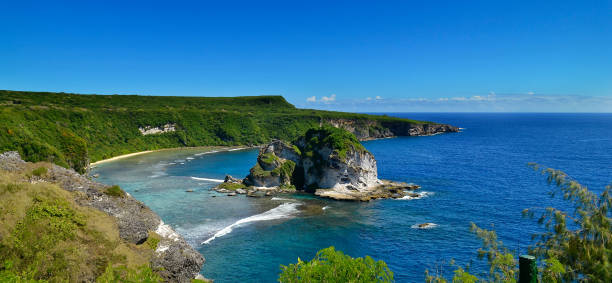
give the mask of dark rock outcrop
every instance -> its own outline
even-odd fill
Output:
[[[108,186],[91,180],[73,170],[51,164],[46,174],[40,181],[55,183],[63,189],[74,193],[75,201],[80,205],[94,208],[114,217],[117,221],[120,238],[134,244],[143,244],[149,236],[150,231],[160,235],[160,240],[151,263],[153,268],[160,270],[160,275],[169,282],[189,282],[198,275],[204,260],[201,254],[194,249],[177,233],[169,226],[163,223],[159,216],[141,202],[126,194],[122,196],[112,196],[105,193]],[[21,159],[18,152],[6,152],[0,155],[0,169],[7,171],[19,171],[24,169],[27,163]]]
[[[243,181],[246,186],[261,187],[271,187],[290,186],[292,177],[295,169],[296,164],[300,159],[299,150],[293,146],[278,140],[273,140],[271,143],[261,149],[257,159],[257,162],[253,168],[251,168],[250,173]]]

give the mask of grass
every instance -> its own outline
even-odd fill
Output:
[[[105,194],[110,196],[117,197],[125,197],[126,194],[125,193],[118,185],[112,185],[114,186],[107,187],[104,191]]]
[[[152,231],[150,231],[147,239],[144,244],[147,246],[152,250],[156,250],[160,241],[161,237],[160,235]]]
[[[297,109],[280,96],[237,97],[231,98],[197,97],[166,97],[123,95],[84,95],[64,93],[7,91],[0,89],[0,151],[17,150],[27,162],[48,161],[83,172],[89,163],[124,154],[148,150],[191,146],[264,144],[274,138],[289,141],[303,134],[309,129],[336,119],[347,119],[355,121],[355,125],[366,127],[373,121],[377,127],[389,128],[396,124],[419,124],[425,122],[383,116],[304,109]],[[138,131],[139,127],[168,125],[177,124],[175,132],[144,136]]]
[[[146,245],[139,246],[122,241],[114,218],[100,211],[87,207],[82,207],[75,203],[73,193],[63,190],[54,184],[45,182],[33,184],[21,181],[30,171],[26,168],[23,172],[11,173],[0,170],[0,282],[34,282],[38,280],[53,282],[72,282],[81,281],[116,282],[117,280],[103,280],[103,275],[112,273],[116,278],[145,278],[152,279],[159,278],[148,265],[153,253],[151,249],[154,239]]]
[[[32,171],[31,175],[39,177],[46,175],[46,174],[48,171],[49,170],[45,167],[41,167],[43,166],[37,168]]]

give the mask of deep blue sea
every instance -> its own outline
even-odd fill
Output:
[[[100,173],[99,181],[109,184],[117,184],[150,207],[187,239],[206,259],[201,274],[218,282],[275,282],[281,265],[312,258],[318,250],[332,245],[354,257],[367,255],[386,261],[398,282],[423,282],[425,269],[440,269],[448,275],[452,269],[443,263],[453,259],[462,266],[474,259],[474,271],[481,271],[483,265],[475,258],[480,241],[469,232],[470,222],[497,231],[501,240],[510,248],[524,252],[530,243],[530,235],[541,230],[534,219],[521,218],[523,208],[551,206],[569,208],[565,201],[547,195],[551,189],[544,176],[527,166],[529,161],[562,170],[597,193],[612,181],[612,114],[510,114],[404,113],[386,115],[446,123],[464,128],[463,132],[423,137],[404,137],[364,142],[365,147],[376,156],[379,178],[418,183],[427,194],[422,198],[409,200],[379,200],[366,203],[341,202],[319,199],[300,194],[271,198],[228,197],[209,189],[227,174],[243,178],[256,160],[257,150],[242,150],[203,154],[201,149],[165,151],[131,157],[99,165],[92,173]],[[437,223],[437,227],[430,229],[415,229],[413,225],[425,222]]]

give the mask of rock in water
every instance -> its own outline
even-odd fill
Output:
[[[415,190],[418,186],[410,184],[379,180],[377,176],[377,165],[374,156],[368,152],[353,134],[343,129],[328,126],[308,130],[305,135],[299,138],[292,144],[278,140],[274,140],[269,144],[261,149],[257,159],[257,163],[251,168],[250,173],[242,182],[245,187],[266,190],[266,195],[281,192],[291,192],[296,189],[303,190],[324,197],[342,200],[358,200],[365,201],[378,198],[400,198],[406,196],[406,190]],[[217,186],[217,192],[232,186],[229,183],[235,183],[235,179],[228,176],[223,184]]]
[[[304,180],[303,186],[307,188],[327,188],[332,189],[337,192],[349,192],[360,191],[383,184],[377,179],[377,166],[376,161],[373,155],[363,147],[354,135],[345,130],[328,127],[317,129],[310,129],[306,135],[297,140],[297,145],[302,151],[302,158],[300,164],[303,170]]]
[[[296,166],[296,162],[299,161],[299,155],[297,147],[294,147],[280,140],[274,140],[269,144],[261,149],[257,159],[257,162],[253,168],[251,168],[250,173],[243,181],[246,186],[265,187],[271,187],[292,186],[292,178]]]
[[[240,183],[243,182],[239,179],[235,178],[234,177],[230,175],[226,175],[226,178],[225,176],[224,182],[229,183]]]

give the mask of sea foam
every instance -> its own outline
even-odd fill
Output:
[[[204,181],[215,182],[219,183],[223,183],[225,181],[221,179],[204,178],[196,177],[191,177],[191,179],[195,180]]]
[[[415,224],[411,226],[411,228],[416,229],[430,229],[438,227],[440,225],[433,223],[424,223],[422,224]]]
[[[278,219],[289,218],[298,212],[297,206],[301,203],[283,203],[277,207],[269,210],[260,214],[255,215],[241,219],[215,233],[213,236],[201,243],[204,244],[209,244],[213,240],[217,238],[228,234],[232,232],[233,228],[249,223],[253,222],[273,220]]]
[[[402,200],[408,200],[421,199],[427,197],[434,194],[432,193],[434,192],[429,192],[424,191],[415,193],[417,196],[415,196],[407,195],[401,198],[398,199]]]

